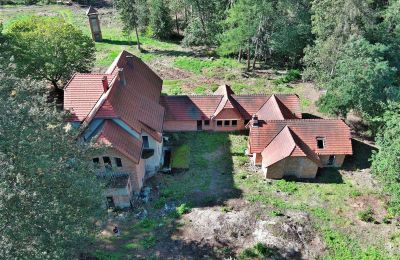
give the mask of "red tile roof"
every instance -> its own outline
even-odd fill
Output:
[[[259,120],[278,120],[291,119],[295,119],[297,118],[294,112],[290,111],[289,108],[287,108],[283,102],[278,99],[275,95],[271,95],[270,97],[262,106],[257,112],[256,114],[257,114]]]
[[[102,78],[107,75],[108,83],[110,84],[114,76],[110,74],[88,74],[76,73],[72,78],[67,85],[64,90],[64,110],[70,110],[71,114],[72,114],[71,121],[83,121],[99,99],[104,92],[102,82]]]
[[[265,104],[267,106],[272,105],[276,107],[271,109],[274,116],[268,117],[271,119],[280,119],[277,115],[281,115],[286,118],[295,118],[294,114],[301,119],[301,110],[298,96],[293,94],[275,94],[273,99],[270,102],[271,95],[232,95],[233,92],[228,85],[223,85],[218,88],[214,95],[195,95],[173,96],[161,96],[160,104],[166,108],[165,120],[202,120],[209,119],[218,115],[221,111],[230,109],[234,111],[227,112],[230,115],[245,119],[250,120],[252,115],[257,113]],[[275,110],[281,109],[280,113]]]
[[[307,157],[318,165],[321,165],[319,158],[304,142],[293,133],[288,126],[285,126],[274,138],[269,144],[262,152],[262,156],[263,166],[267,167],[276,163],[290,156],[297,157]]]
[[[187,120],[199,120],[210,119],[216,109],[222,98],[222,96],[208,95],[186,95],[184,96],[161,96],[160,100],[160,104],[165,108],[165,120],[171,120],[169,121],[180,120],[184,121]]]
[[[105,121],[97,137],[97,142],[103,144],[110,146],[116,149],[136,163],[138,163],[140,159],[141,155],[142,146],[142,142],[117,125],[111,120],[105,120]]]
[[[350,154],[352,154],[351,136],[349,127],[341,120],[313,119],[291,119],[293,120],[260,121],[260,127],[250,127],[249,146],[250,144],[250,153],[261,153],[279,133],[285,126],[288,126],[292,132],[314,152],[319,155]],[[317,137],[321,137],[325,138],[325,147],[321,149],[317,147]]]
[[[145,130],[154,138],[158,141],[161,141],[161,135],[164,117],[164,109],[159,103],[162,84],[162,80],[143,62],[138,58],[124,50],[114,61],[105,74],[96,74],[96,78],[89,74],[85,74],[80,77],[78,81],[74,78],[68,84],[65,91],[66,109],[72,110],[73,120],[80,121],[84,121],[85,125],[89,124],[93,118],[120,118],[136,131],[140,133]],[[103,76],[107,76],[109,83],[109,90],[104,94],[102,80]],[[119,75],[119,69],[123,69],[126,85]],[[87,97],[81,93],[89,88],[91,94]],[[86,82],[88,78],[94,78],[83,86],[82,83]]]

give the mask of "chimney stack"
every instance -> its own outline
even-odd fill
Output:
[[[107,76],[103,76],[102,80],[102,84],[103,86],[104,92],[107,92],[109,88],[109,86]]]
[[[258,116],[255,114],[254,114],[251,121],[251,126],[256,128],[259,127]]]
[[[123,87],[124,86],[126,85],[126,81],[124,69],[123,68],[119,68],[118,71],[119,78],[120,82],[122,82]]]

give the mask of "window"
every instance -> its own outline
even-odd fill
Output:
[[[122,167],[122,162],[121,158],[115,158],[115,162],[117,167]]]
[[[99,157],[98,159],[97,157],[92,159],[94,164],[97,165],[100,163]]]
[[[229,120],[225,120],[224,122],[224,126],[229,126],[230,125],[230,121]]]
[[[103,161],[105,165],[109,165],[111,168],[112,165],[110,157],[103,157]]]
[[[251,120],[244,120],[244,125],[247,125],[250,121]]]
[[[149,143],[148,136],[144,136],[142,137],[143,143],[144,148],[149,148]]]
[[[335,155],[330,155],[328,161],[327,165],[331,166],[334,165],[335,161]]]
[[[232,124],[231,122],[232,126],[237,126],[237,120],[232,120]]]
[[[325,138],[323,137],[317,137],[317,147],[320,149],[324,149],[325,145]]]
[[[222,126],[222,121],[220,120],[217,121],[217,126],[220,127]]]
[[[208,120],[204,120],[204,124],[205,126],[209,126],[210,125],[210,121]]]

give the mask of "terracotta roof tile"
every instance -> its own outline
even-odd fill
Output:
[[[142,144],[141,140],[139,140],[131,135],[126,131],[117,125],[111,120],[105,120],[105,121],[99,133],[97,138],[97,142],[103,144],[108,145],[116,149],[126,156],[130,159],[137,163],[139,162],[141,156]]]
[[[94,118],[108,118],[119,117],[138,133],[146,129],[149,134],[157,140],[161,141],[161,135],[164,117],[164,109],[159,103],[162,84],[162,80],[143,62],[138,58],[124,50],[113,62],[105,74],[83,74],[73,78],[66,87],[65,96],[65,109],[72,109],[73,120],[81,121],[85,120],[86,125]],[[107,74],[110,90],[106,93],[104,93],[101,79]],[[123,69],[126,84],[120,79],[118,74],[120,69]]]
[[[260,126],[256,128],[254,127],[250,127],[250,134],[249,138],[250,150],[251,153],[261,153],[284,127],[287,126],[314,152],[319,155],[346,154],[352,154],[351,136],[349,127],[341,120],[311,119],[294,119],[290,120],[268,121],[264,122],[260,121]],[[325,147],[321,149],[317,147],[317,137],[321,137],[325,138]]]

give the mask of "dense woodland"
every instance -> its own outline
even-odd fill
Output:
[[[182,45],[192,47],[199,46],[211,50],[212,55],[237,59],[246,63],[248,72],[263,68],[275,68],[296,69],[302,72],[303,80],[315,82],[316,86],[327,91],[317,103],[322,112],[344,118],[351,112],[361,117],[380,149],[371,157],[373,173],[385,186],[391,197],[389,208],[394,217],[400,214],[400,1],[392,0],[171,0],[116,0],[112,3],[117,8],[126,36],[134,39],[140,50],[141,35],[146,35],[166,41],[180,41]],[[84,72],[90,71],[95,49],[92,41],[77,28],[59,18],[33,18],[13,23],[7,30],[0,29],[0,106],[3,112],[0,117],[0,215],[7,216],[0,219],[0,255],[17,256],[10,245],[10,241],[16,241],[14,235],[27,228],[24,223],[9,230],[5,228],[11,220],[11,210],[19,215],[32,214],[32,222],[42,213],[34,213],[25,203],[33,199],[44,201],[69,212],[72,199],[48,196],[44,190],[35,191],[45,183],[49,185],[69,185],[73,191],[72,195],[82,197],[79,213],[64,214],[54,211],[45,213],[76,229],[69,238],[59,232],[53,221],[49,220],[46,240],[54,242],[61,236],[66,242],[58,248],[74,246],[81,237],[87,235],[91,223],[83,223],[78,227],[74,226],[75,218],[86,216],[91,220],[95,215],[96,196],[90,197],[99,188],[87,183],[89,193],[81,194],[76,182],[89,183],[91,175],[80,156],[85,150],[68,141],[72,134],[61,129],[62,115],[54,110],[53,101],[61,102],[63,84],[75,71]],[[48,143],[53,141],[62,147],[52,155],[36,153],[41,149],[33,146],[26,146],[17,139],[21,135]],[[53,169],[54,179],[32,174],[34,170],[45,171]],[[61,55],[55,60],[49,51],[56,46],[62,48]],[[65,256],[71,252],[54,249],[50,258]],[[19,252],[41,258],[46,250],[41,248],[36,252]],[[10,1],[10,3],[35,4],[36,0]],[[68,172],[72,178],[61,181],[58,176]],[[46,82],[51,86],[50,95],[44,94],[47,89],[44,84],[37,81]],[[17,160],[21,156],[36,155],[28,161]],[[97,5],[97,1],[86,0],[79,3]],[[15,131],[15,126],[24,124],[24,131]],[[14,209],[15,202],[24,206]],[[62,168],[56,158],[62,158]],[[28,181],[28,188],[20,189]],[[86,176],[80,179],[72,176]],[[39,232],[34,229],[28,232]]]

